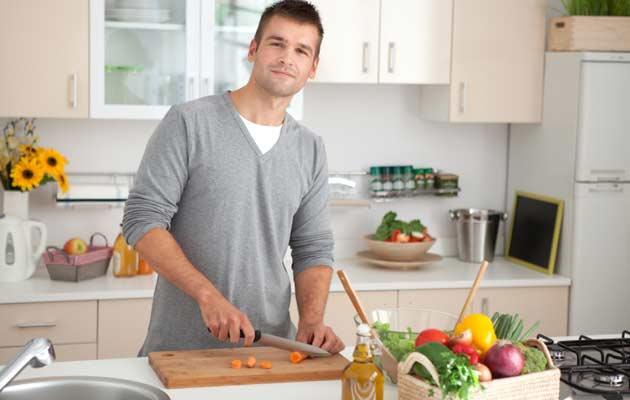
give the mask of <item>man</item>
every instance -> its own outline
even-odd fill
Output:
[[[318,13],[310,3],[296,0],[283,0],[267,8],[262,15],[256,34],[249,47],[248,60],[254,64],[251,77],[245,86],[233,92],[207,97],[172,107],[156,129],[148,144],[125,209],[123,229],[126,239],[159,274],[148,333],[140,355],[153,351],[232,346],[238,342],[240,330],[245,334],[244,345],[252,345],[255,329],[313,344],[333,353],[341,351],[345,346],[323,319],[332,272],[333,239],[327,212],[327,162],[323,141],[284,112],[292,99],[316,73],[323,31]],[[288,313],[291,293],[290,280],[282,261],[288,245],[292,248],[292,270],[300,319],[296,332]]]

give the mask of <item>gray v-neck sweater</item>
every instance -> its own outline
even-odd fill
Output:
[[[156,129],[148,143],[124,212],[123,231],[128,243],[132,246],[151,229],[158,227],[168,229],[193,265],[206,276],[225,298],[246,314],[257,330],[286,337],[294,337],[295,329],[289,316],[291,290],[289,274],[282,263],[288,244],[292,249],[294,275],[312,266],[333,264],[333,241],[327,207],[328,194],[326,153],[322,139],[297,122],[287,114],[278,140],[272,149],[263,155],[240,118],[228,93],[207,97],[172,107]],[[160,276],[155,291],[148,335],[139,355],[153,351],[230,346],[214,340],[206,329],[195,301]]]

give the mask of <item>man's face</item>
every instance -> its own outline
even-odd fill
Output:
[[[318,60],[315,56],[315,53],[319,39],[317,28],[310,24],[301,24],[283,17],[273,16],[268,22],[261,35],[260,44],[253,40],[250,44],[248,60],[254,63],[252,74],[253,79],[271,95],[279,97],[287,97],[292,96],[301,90],[309,79],[315,76]]]

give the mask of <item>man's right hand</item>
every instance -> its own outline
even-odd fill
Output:
[[[205,324],[210,330],[213,336],[222,341],[229,341],[234,344],[238,343],[240,339],[240,331],[242,330],[244,334],[244,346],[251,346],[253,343],[255,332],[247,316],[235,307],[228,301],[224,298],[216,300],[208,299],[199,301],[200,311]]]

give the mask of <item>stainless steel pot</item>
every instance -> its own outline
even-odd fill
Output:
[[[469,208],[471,209],[464,209],[450,210],[449,213],[452,220],[456,223],[457,243],[459,259],[466,262],[480,262],[484,260],[489,262],[493,261],[499,224],[507,219],[507,214],[503,212],[493,210]]]

